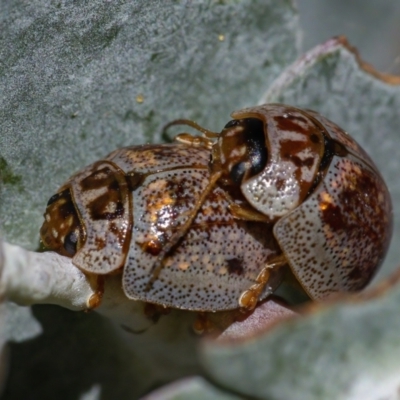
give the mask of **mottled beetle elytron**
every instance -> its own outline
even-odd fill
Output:
[[[239,308],[250,310],[262,299],[272,293],[281,282],[283,271],[289,267],[309,297],[317,301],[335,292],[360,290],[367,284],[383,260],[391,237],[391,203],[388,189],[373,162],[357,143],[335,124],[315,112],[278,104],[268,104],[233,112],[233,118],[219,134],[208,131],[187,120],[174,121],[170,124],[186,124],[202,132],[203,136],[195,137],[185,133],[178,135],[172,144],[134,146],[120,149],[72,176],[48,202],[41,234],[45,246],[71,258],[74,264],[87,273],[102,275],[118,272],[122,274],[123,290],[128,298],[187,310],[215,311]]]

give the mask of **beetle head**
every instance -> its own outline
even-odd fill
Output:
[[[236,119],[228,123],[213,146],[211,164],[214,173],[221,172],[222,183],[235,187],[253,208],[267,217],[270,221],[274,221],[296,208],[308,195],[316,180],[324,150],[323,127],[314,119],[301,110],[284,105],[270,104],[241,110],[231,114]]]
[[[100,161],[89,166],[75,175],[49,200],[45,215],[45,221],[40,231],[42,240],[46,247],[62,255],[72,257],[73,264],[85,271],[105,274],[117,270],[123,266],[130,244],[132,216],[132,207],[130,194],[124,173],[111,163],[107,161]]]
[[[228,122],[222,131],[212,149],[212,167],[215,172],[222,172],[221,179],[224,184],[228,185],[239,185],[244,181],[257,174],[263,170],[267,161],[267,149],[265,145],[265,140],[263,123],[260,119],[254,118],[246,118],[244,119],[232,120]]]
[[[45,220],[40,231],[40,236],[45,247],[58,253],[69,257],[73,257],[82,244],[84,236],[84,229],[82,224],[79,219],[78,213],[72,200],[70,188],[60,191],[51,197],[48,202],[44,216]]]

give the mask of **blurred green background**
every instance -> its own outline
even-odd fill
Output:
[[[351,44],[357,48],[362,58],[381,72],[393,74],[400,74],[400,1],[392,0],[298,0],[297,5],[300,16],[300,25],[303,32],[302,50],[306,51],[334,36],[341,35],[347,36]]]

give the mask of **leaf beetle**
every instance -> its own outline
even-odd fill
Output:
[[[336,292],[350,292],[362,289],[371,279],[385,257],[392,233],[392,212],[389,192],[373,161],[357,143],[337,125],[315,112],[280,104],[266,104],[234,112],[231,120],[220,133],[211,132],[188,120],[176,120],[166,126],[185,124],[200,131],[202,136],[181,133],[172,144],[132,146],[119,149],[72,176],[49,200],[40,234],[45,247],[72,258],[74,264],[86,273],[101,276],[118,273],[122,274],[122,287],[128,298],[180,309],[203,311],[217,311],[233,309],[251,310],[262,299],[274,292],[281,282],[285,270],[290,270],[310,298],[318,301]]]

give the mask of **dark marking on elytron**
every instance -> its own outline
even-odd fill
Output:
[[[187,184],[188,179],[182,178],[177,186],[174,182],[169,181],[167,182],[166,191],[172,199],[174,199],[176,205],[176,201],[179,199],[184,202],[185,198],[184,197],[185,189],[188,185]]]
[[[107,244],[106,241],[98,237],[96,237],[95,242],[95,244],[97,248],[97,250],[100,250],[105,248]]]
[[[309,147],[306,141],[285,140],[281,142],[281,152],[282,156],[285,160],[285,158],[291,159],[296,156],[294,154],[300,153],[302,151],[308,148]]]
[[[333,204],[329,203],[324,205],[326,207],[322,212],[322,218],[325,223],[329,225],[332,230],[336,231],[343,230],[349,227],[347,221],[349,219],[344,217],[340,208]]]
[[[154,256],[158,256],[164,247],[162,241],[154,239],[151,239],[151,240],[144,242],[141,246],[142,250],[147,253]]]
[[[101,188],[106,186],[110,186],[113,190],[115,179],[115,172],[108,167],[104,167],[99,170],[94,172],[82,180],[80,184],[82,191],[89,191]]]
[[[345,163],[338,170],[338,183],[346,177],[342,190],[335,201],[337,204],[321,202],[321,218],[331,231],[345,232],[348,238],[347,243],[348,247],[358,246],[362,263],[358,265],[353,265],[347,276],[348,280],[354,282],[352,287],[360,289],[366,285],[372,277],[376,262],[387,247],[388,239],[388,233],[382,221],[385,217],[384,206],[380,201],[381,188],[369,171],[351,163]],[[335,240],[331,241],[328,232],[327,243],[335,252],[341,253],[341,245]],[[349,176],[345,175],[350,167],[352,172]],[[362,253],[367,252],[367,256]]]
[[[307,134],[308,130],[308,129],[303,128],[302,126],[292,120],[295,118],[289,118],[289,116],[286,118],[282,116],[275,116],[274,119],[277,123],[278,129],[282,129],[280,130],[295,132],[303,134]]]
[[[277,179],[275,184],[277,189],[278,190],[282,190],[285,186],[285,179],[284,179],[281,178]]]
[[[244,271],[243,262],[238,258],[231,258],[233,259],[228,259],[226,260],[228,269],[228,273],[231,275],[234,274],[240,276],[242,275]]]
[[[108,226],[110,231],[115,234],[115,235],[119,237],[120,241],[122,240],[123,236],[124,235],[120,235],[120,231],[119,227],[114,221],[110,221],[109,225]]]
[[[357,280],[355,281],[362,279],[365,274],[365,272],[362,267],[358,266],[355,266],[352,270],[348,275],[348,278],[352,280]]]
[[[319,144],[320,142],[319,136],[318,135],[313,133],[313,134],[310,135],[310,138],[311,142],[316,143],[314,144]]]
[[[357,190],[359,195],[364,196],[371,196],[372,192],[370,191],[375,190],[376,192],[376,186],[375,181],[371,180],[370,176],[364,173],[357,177]],[[372,196],[372,200],[377,200],[373,198]]]
[[[288,113],[286,117],[288,119],[296,121],[296,120],[302,122],[302,123],[307,124],[308,122],[308,120],[304,117],[298,115],[294,115],[290,113]]]
[[[92,219],[95,220],[108,220],[110,221],[124,216],[125,211],[123,203],[121,199],[120,186],[114,171],[107,167],[105,167],[88,176],[81,181],[81,185],[82,191],[91,191],[104,188],[106,189],[105,193],[92,200],[88,205]],[[110,212],[108,208],[113,207],[115,211]]]
[[[143,182],[147,175],[135,172],[131,175],[129,175],[129,174],[125,176],[127,184],[129,191],[133,191],[135,190],[142,185]]]
[[[94,200],[87,205],[90,210],[90,214],[93,220],[112,220],[123,217],[125,211],[124,206],[120,200],[114,199],[118,196],[112,195],[112,191],[108,191]],[[111,212],[107,211],[107,207],[111,204],[115,204],[115,211]]]
[[[284,157],[285,159],[289,159],[299,168],[304,167],[302,166],[308,167],[312,167],[314,163],[315,158],[313,157],[309,157],[303,160],[298,157],[298,156],[290,154],[285,154]]]
[[[300,160],[303,166],[310,167],[312,167],[314,164],[314,158],[312,157],[310,157],[303,160]]]
[[[340,157],[344,157],[348,155],[349,152],[348,151],[345,147],[345,146],[340,143],[336,141],[333,141],[333,150],[335,155]]]

